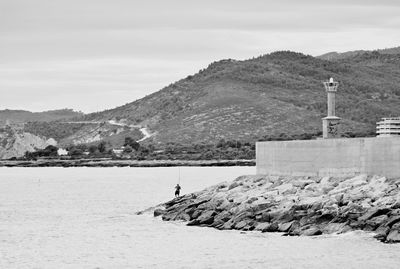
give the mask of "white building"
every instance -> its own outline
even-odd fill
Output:
[[[116,156],[120,156],[122,155],[125,148],[126,147],[122,147],[120,148],[116,148],[112,149],[112,151]]]
[[[68,151],[62,148],[59,148],[57,151],[57,152],[59,156],[63,156],[68,155]]]
[[[394,117],[390,118],[382,118],[382,121],[377,122],[377,137],[385,137],[400,136],[400,117]]]

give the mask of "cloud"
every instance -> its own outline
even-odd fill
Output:
[[[112,0],[0,0],[0,89],[3,107],[22,107],[36,110],[68,106],[86,111],[92,111],[111,107],[134,100],[159,89],[206,66],[213,61],[226,58],[243,59],[278,50],[293,50],[315,55],[331,51],[343,51],[359,49],[373,49],[400,45],[400,16],[400,5],[398,1],[350,0],[323,1],[319,0],[282,0],[278,1],[258,0],[205,0],[201,1],[179,0],[160,1]],[[15,97],[17,91],[22,97]],[[94,94],[99,98],[91,98]]]
[[[186,75],[188,66],[195,66],[197,63],[184,62],[171,63],[167,61],[145,59],[114,58],[110,59],[92,59],[46,62],[34,62],[0,65],[0,73],[4,75],[0,79],[0,87],[3,97],[0,109],[9,108],[28,108],[35,111],[65,107],[73,108],[87,112],[91,112],[113,107],[127,103],[160,89],[165,86],[167,81],[175,81]]]
[[[33,31],[56,32],[84,30],[110,30],[121,29],[140,30],[161,29],[165,28],[178,29],[239,29],[243,30],[264,29],[284,29],[292,31],[296,29],[310,30],[321,29],[337,29],[342,27],[386,25],[388,20],[396,18],[400,8],[400,4],[395,1],[374,1],[370,0],[348,1],[343,0],[337,1],[304,0],[300,1],[289,0],[271,1],[252,0],[246,1],[224,0],[214,1],[210,0],[198,1],[179,0],[159,1],[132,1],[118,0],[114,1],[94,0],[71,0],[67,1],[53,0],[17,0],[3,1],[0,31],[9,32],[24,32]]]

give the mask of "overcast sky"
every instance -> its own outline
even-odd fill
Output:
[[[300,0],[156,0],[0,0],[0,109],[21,109],[40,111],[61,108],[71,108],[85,112],[92,112],[115,107],[138,99],[205,67],[211,62],[225,58],[244,59],[279,50],[291,50],[313,55],[318,55],[332,51],[344,52],[350,50],[386,48],[400,46],[400,0],[394,0]]]

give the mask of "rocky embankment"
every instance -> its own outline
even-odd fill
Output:
[[[267,176],[242,176],[231,182],[225,182],[208,188],[199,192],[179,197],[150,210],[154,211],[154,216],[162,216],[162,220],[169,221],[181,220],[188,221],[187,225],[194,225],[212,227],[219,229],[233,229],[249,231],[254,230],[264,232],[282,232],[286,235],[297,235],[310,236],[359,230],[374,232],[377,239],[389,243],[400,242],[400,179],[389,179],[377,176],[358,175],[350,178],[322,177],[289,177]]]
[[[38,149],[43,149],[50,145],[55,145],[58,143],[53,139],[46,139],[21,130],[15,129],[10,128],[12,127],[6,127],[4,128],[0,128],[0,159],[6,159],[14,157],[20,157],[24,156],[25,152],[28,151],[32,152]]]

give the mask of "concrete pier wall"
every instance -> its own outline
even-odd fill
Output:
[[[278,141],[256,142],[256,156],[257,174],[278,175],[308,175],[312,176],[316,175],[323,176],[329,175],[334,176],[342,176],[353,175],[363,173],[381,175],[391,178],[400,178],[400,137],[373,137],[375,138],[327,139],[314,140]]]

